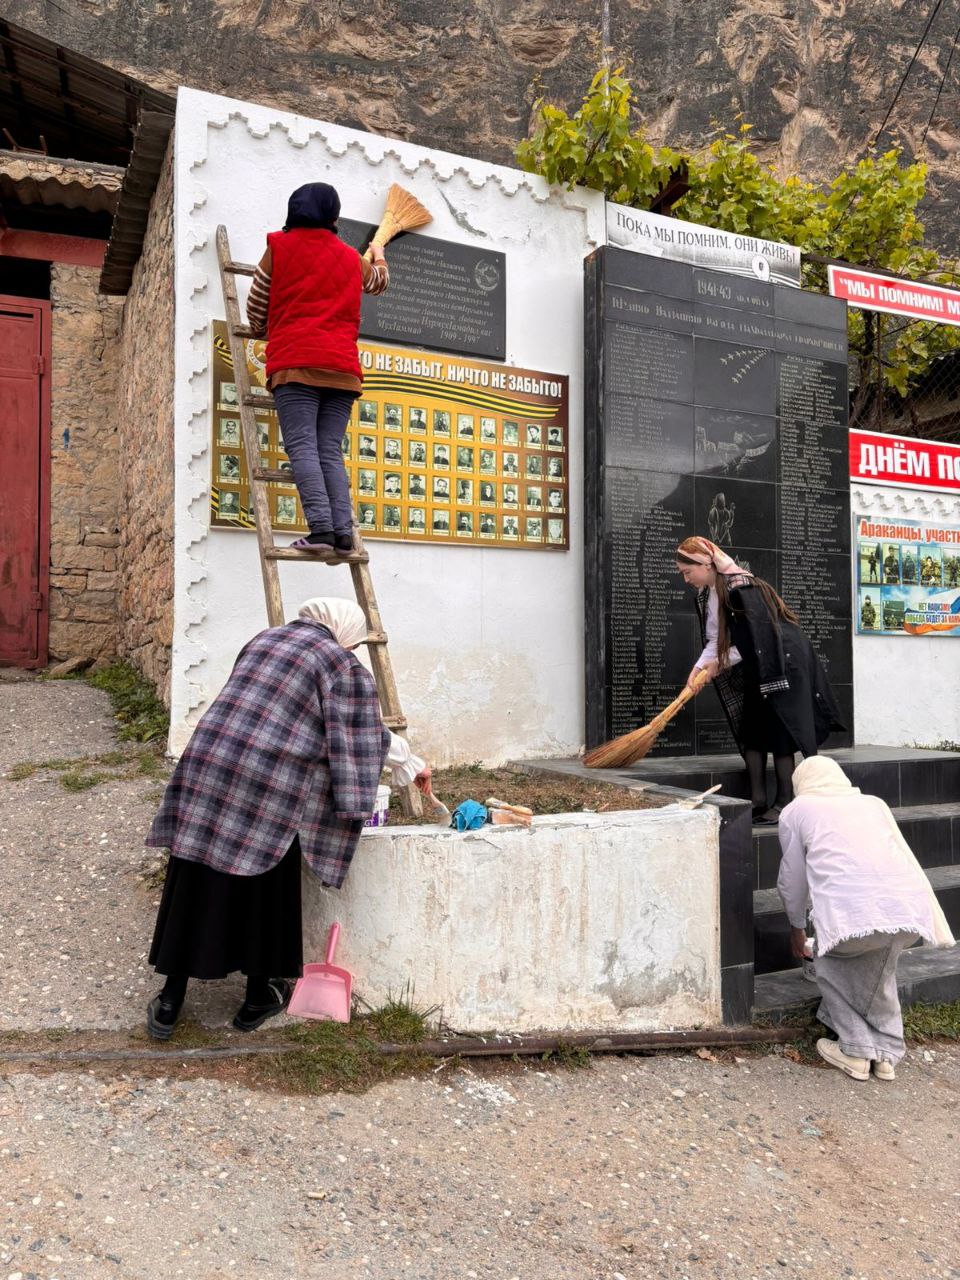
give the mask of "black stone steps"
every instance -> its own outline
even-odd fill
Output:
[[[790,953],[790,929],[778,892],[775,888],[755,891],[753,896],[754,912],[755,973],[759,975],[798,967],[799,963]],[[960,865],[924,869],[954,935],[960,938]]]
[[[898,990],[904,1007],[917,1003],[935,1004],[955,1001],[960,997],[960,945],[947,950],[924,947],[913,948],[903,954],[898,962]],[[816,984],[806,979],[800,969],[758,975],[755,980],[754,1013],[775,1022],[819,1003],[819,993]]]
[[[919,806],[895,806],[892,810],[899,827],[921,865],[927,868],[960,864],[960,803],[944,803]],[[776,884],[780,858],[780,845],[776,826],[753,826],[753,842],[757,874],[756,889],[773,888]]]

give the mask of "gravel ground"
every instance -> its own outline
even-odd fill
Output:
[[[120,749],[107,695],[80,681],[26,681],[6,677],[0,687],[0,1031],[43,1029],[61,1027],[117,1030],[141,1025],[146,1003],[160,984],[146,960],[160,891],[144,882],[144,872],[159,866],[160,856],[142,846],[162,788],[162,780],[141,777],[111,780],[79,793],[64,790],[58,772],[43,771],[18,782],[3,777],[15,763],[96,756]],[[242,978],[220,983],[192,984],[185,1012],[208,1026],[223,1026],[244,998]]]
[[[541,1071],[534,1066],[512,1067],[487,1076],[450,1067],[426,1079],[394,1081],[360,1096],[289,1097],[203,1080],[95,1079],[89,1075],[13,1076],[0,1084],[0,1275],[28,1280],[187,1277],[461,1280],[657,1280],[791,1276],[812,1280],[919,1280],[960,1276],[956,1246],[960,1188],[957,1141],[960,1053],[935,1051],[931,1063],[915,1056],[895,1084],[855,1084],[839,1074],[770,1056],[725,1065],[684,1057],[598,1059],[590,1069]]]
[[[140,1069],[0,1075],[0,1280],[164,1280],[168,1277],[339,1280],[704,1280],[795,1276],[810,1280],[960,1280],[957,1227],[960,1216],[960,1049],[912,1053],[892,1085],[855,1083],[828,1069],[796,1063],[782,1056],[597,1058],[589,1069],[542,1071],[535,1062],[466,1069],[443,1063],[423,1078],[391,1080],[362,1095],[295,1096],[238,1083],[240,1072],[218,1063],[209,1078],[156,1077]],[[73,795],[48,771],[19,782],[0,781],[0,1030],[137,1027],[156,981],[145,961],[158,891],[143,883],[143,869],[155,861],[141,843],[156,804],[157,780],[124,778]],[[18,761],[97,754],[116,748],[106,698],[81,683],[46,684],[0,678],[0,772]],[[197,987],[189,1011],[209,1025],[223,1024],[240,1000],[240,982]]]

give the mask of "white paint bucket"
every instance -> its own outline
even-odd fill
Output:
[[[378,786],[375,807],[373,813],[364,825],[369,828],[381,827],[387,825],[390,795],[390,787],[383,785]]]

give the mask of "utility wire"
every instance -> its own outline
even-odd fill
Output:
[[[933,107],[928,120],[924,128],[920,143],[921,148],[924,145],[927,133],[933,122],[936,114],[944,87],[960,37],[960,27],[958,27],[944,71],[940,81]]]
[[[933,23],[943,4],[943,0],[936,0],[912,57],[902,77],[899,85],[882,123],[873,140],[872,147],[876,146],[895,108],[909,75],[919,56]]]

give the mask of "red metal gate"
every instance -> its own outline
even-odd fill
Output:
[[[45,666],[47,658],[49,561],[50,412],[49,407],[50,303],[0,295],[0,665],[27,667]]]

